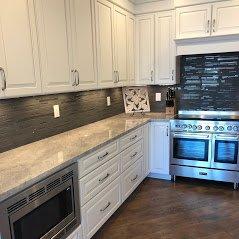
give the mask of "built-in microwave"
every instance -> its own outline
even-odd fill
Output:
[[[65,238],[76,228],[80,225],[80,213],[77,164],[74,164],[60,171],[13,197],[3,202],[0,206],[0,231],[1,239],[46,239],[55,238],[53,239]]]

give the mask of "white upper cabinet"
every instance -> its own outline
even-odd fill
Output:
[[[205,5],[200,5],[194,6],[184,7],[176,9],[176,38],[179,39],[191,38],[202,37],[210,36],[211,30],[210,31],[211,25],[211,4],[203,4]]]
[[[128,16],[127,27],[128,46],[127,67],[128,65],[128,83],[131,85],[135,83],[135,42],[136,44],[135,37],[135,18],[133,15],[129,14]]]
[[[136,40],[137,38],[136,48],[137,46],[136,54],[136,60],[137,58],[136,66],[137,68],[136,72],[137,76],[136,83],[141,84],[154,84],[154,14],[145,14],[147,15],[143,15],[137,16],[136,23],[137,35]]]
[[[41,92],[41,85],[39,67],[37,42],[35,24],[33,1],[19,0],[12,0],[10,1],[0,0],[0,73],[0,97],[14,97],[38,94]]]
[[[114,57],[115,62],[115,66],[114,68],[116,72],[117,77],[117,81],[116,84],[120,86],[126,85],[128,80],[127,63],[127,12],[122,9],[118,7],[114,6],[114,42],[115,46],[114,50],[115,58]]]
[[[105,0],[97,0],[95,5],[96,19],[96,27],[97,49],[97,53],[98,75],[98,85],[101,87],[112,87],[117,78],[116,74],[114,71],[114,58],[113,60],[114,54],[113,24],[114,12],[114,8],[113,4]]]
[[[95,69],[95,44],[94,40],[93,17],[93,13],[92,15],[93,5],[90,0],[75,0],[74,10],[75,8],[75,14],[71,17],[76,18],[71,21],[75,24],[75,31],[73,31],[75,35],[73,39],[74,41],[74,68],[76,71],[77,76],[79,80],[77,88],[80,90],[93,89],[97,89],[97,81]]]
[[[237,0],[233,0],[231,1],[226,1],[220,2],[213,4],[212,25],[212,35],[222,35],[235,34],[239,34],[239,1]]]
[[[76,75],[73,71],[72,39],[71,18],[71,4],[74,2],[71,0],[36,0],[35,2],[36,6],[37,22],[40,53],[41,63],[41,67],[43,90],[44,93],[51,93],[72,91],[75,90],[76,80]]]
[[[170,85],[176,83],[175,76],[175,65],[176,53],[176,49],[174,41],[174,18],[173,11],[167,11],[169,12],[164,12],[156,14],[155,19],[155,48],[156,46],[155,53],[155,84]]]

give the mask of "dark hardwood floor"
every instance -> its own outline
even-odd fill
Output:
[[[179,179],[175,184],[169,181],[150,179],[147,178],[109,220],[96,234],[92,239],[128,239],[132,238],[137,239],[239,239],[239,191],[234,191],[231,184],[226,184],[194,180]]]

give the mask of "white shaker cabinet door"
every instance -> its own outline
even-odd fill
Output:
[[[115,52],[114,50],[115,58],[115,67],[114,67],[116,71],[117,77],[116,85],[121,86],[126,85],[128,81],[127,62],[127,12],[120,8],[116,6],[114,6],[114,46]]]
[[[201,5],[198,5],[194,6],[184,7],[176,9],[176,38],[179,39],[195,38],[200,37],[205,37],[210,36],[211,32],[211,5],[209,4],[205,4]]]
[[[159,174],[160,176],[164,175],[165,177],[169,176],[169,163],[170,151],[169,130],[169,123],[167,122],[152,122],[151,125],[150,148],[151,146],[150,163],[150,172],[153,174]]]
[[[176,83],[175,76],[176,49],[173,37],[174,37],[174,20],[173,11],[165,12],[156,14],[155,21],[155,48],[156,46],[155,53],[155,83],[161,85],[171,85]]]
[[[127,61],[128,69],[128,82],[130,85],[134,85],[135,81],[135,42],[136,44],[135,37],[135,32],[136,34],[135,27],[136,23],[135,22],[135,18],[133,15],[129,14],[128,16],[127,27],[127,33],[128,45],[127,43],[128,49],[128,58],[127,56],[128,63]]]
[[[113,28],[114,8],[113,4],[105,0],[97,0],[95,5],[96,25],[97,52],[97,60],[98,68],[97,66],[98,74],[98,85],[101,87],[110,87],[114,86],[114,82],[116,81],[116,75],[114,71],[114,37]]]
[[[75,0],[75,14],[72,16],[75,17],[73,21],[75,25],[74,47],[74,57],[75,61],[74,64],[78,74],[79,80],[77,87],[80,90],[94,89],[97,88],[97,81],[95,69],[95,47],[93,23],[93,19],[94,15],[92,14],[94,7],[94,2],[89,0]]]
[[[0,77],[1,84],[0,93],[0,97],[14,97],[38,94],[41,92],[41,85],[39,67],[38,54],[37,39],[36,34],[33,2],[24,0],[14,0],[8,1],[4,0],[0,0]]]
[[[137,48],[136,53],[137,65],[136,63],[137,69],[136,71],[137,75],[137,83],[140,84],[154,84],[154,14],[147,14],[145,15],[141,15],[136,18],[137,38],[136,36],[137,42]]]
[[[213,4],[212,28],[212,35],[221,35],[238,34],[239,32],[239,1],[237,0],[233,0],[231,1],[226,1],[220,2]]]
[[[41,69],[42,75],[43,89],[44,93],[52,93],[72,91],[75,90],[75,75],[72,73],[73,69],[72,42],[71,15],[71,8],[72,0],[35,0],[37,19],[38,36],[39,40],[39,44],[41,59]]]

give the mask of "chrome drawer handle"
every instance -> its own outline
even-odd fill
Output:
[[[7,86],[6,77],[4,69],[0,67],[0,71],[2,75],[2,80],[3,82],[2,87],[2,91],[6,90]]]
[[[107,179],[110,175],[108,172],[105,177],[100,179],[99,180],[100,184],[101,183]]]
[[[137,174],[132,180],[131,178],[131,182],[133,182],[137,180],[138,176]]]
[[[111,204],[111,202],[108,202],[106,206],[101,209],[100,208],[100,212],[104,212]]]
[[[205,172],[199,172],[199,175],[206,176],[207,176],[207,173]]]
[[[109,153],[107,151],[104,155],[100,156],[98,156],[98,159],[101,160],[105,158]]]
[[[137,138],[137,135],[134,136],[130,138],[131,141]]]
[[[134,158],[138,153],[139,152],[135,152],[134,154],[129,157]]]

